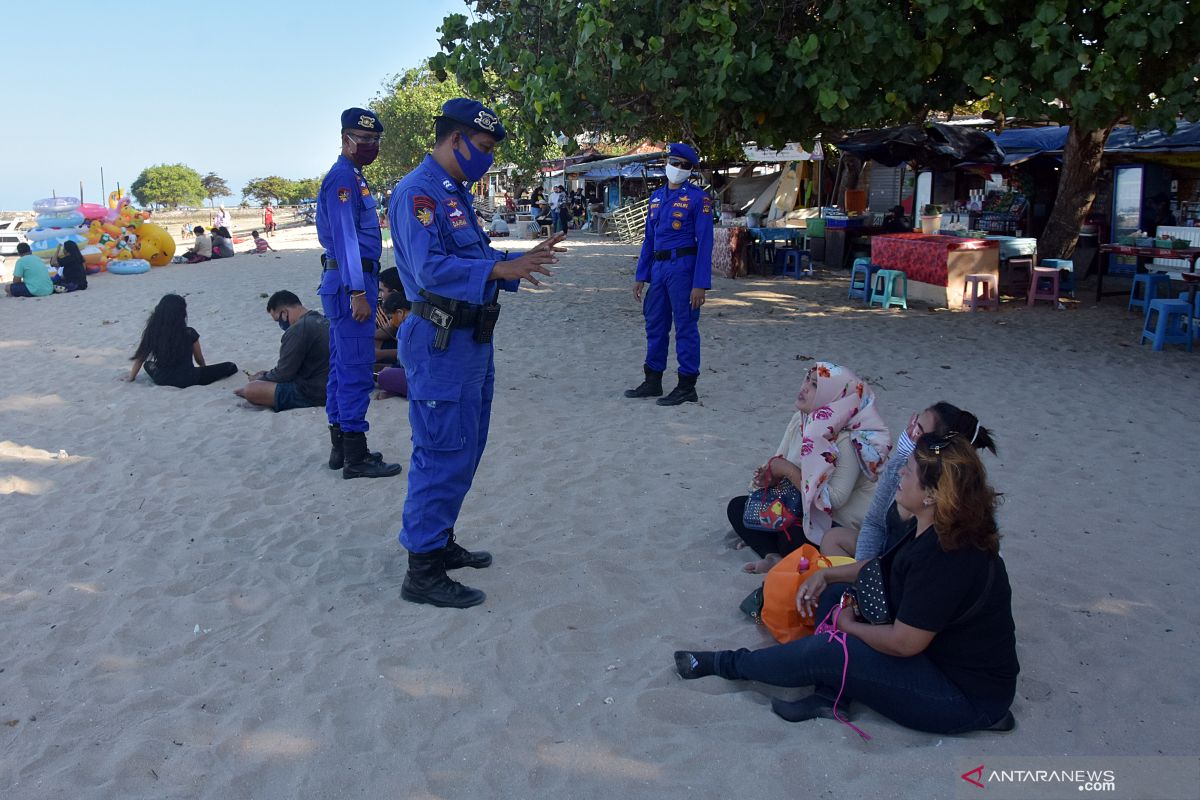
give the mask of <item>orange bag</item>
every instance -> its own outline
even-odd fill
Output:
[[[813,634],[818,620],[800,615],[796,601],[800,586],[811,575],[821,569],[853,563],[853,558],[841,556],[826,557],[810,544],[805,544],[781,560],[768,572],[764,582],[763,601],[761,620],[778,642],[785,643]],[[801,570],[802,559],[808,562],[805,569]]]

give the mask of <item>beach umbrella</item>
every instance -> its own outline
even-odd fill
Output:
[[[859,132],[837,143],[837,147],[866,160],[873,160],[890,167],[913,161],[920,168],[939,170],[951,169],[963,163],[1000,164],[1004,162],[1005,151],[984,132],[974,128],[936,123],[906,125]]]

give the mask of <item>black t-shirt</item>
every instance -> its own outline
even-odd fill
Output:
[[[1003,560],[970,546],[948,552],[942,549],[935,528],[931,527],[922,534],[905,542],[892,554],[888,576],[889,599],[897,621],[936,634],[925,653],[942,672],[969,697],[1008,704],[1013,700],[1019,667],[1015,645],[1015,629],[1011,609],[1011,589]],[[995,566],[988,597],[977,605],[987,584],[990,563]]]
[[[180,344],[177,352],[165,352],[156,348],[153,353],[154,366],[158,370],[171,370],[191,366],[193,362],[192,353],[194,344],[200,338],[198,332],[187,326],[184,338]]]
[[[65,254],[57,260],[62,272],[62,283],[67,284],[75,284],[78,289],[87,289],[87,281],[85,263],[83,257]]]

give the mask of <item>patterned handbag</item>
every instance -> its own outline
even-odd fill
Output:
[[[792,484],[787,478],[772,486],[756,489],[748,496],[743,516],[743,522],[748,529],[770,532],[784,531],[800,519],[803,497],[799,489]]]
[[[875,625],[889,624],[893,622],[893,612],[890,606],[882,560],[887,559],[914,536],[915,527],[907,532],[889,551],[868,561],[859,572],[858,577],[849,591],[855,599],[858,615],[863,621]]]

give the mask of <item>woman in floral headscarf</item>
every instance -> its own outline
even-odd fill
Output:
[[[835,525],[858,529],[872,498],[874,484],[891,448],[891,437],[876,408],[873,390],[849,369],[827,362],[817,362],[807,373],[796,401],[796,408],[774,457],[755,471],[752,488],[774,485],[786,477],[802,494],[801,519],[779,533],[748,529],[742,521],[748,496],[732,498],[726,511],[733,529],[761,558],[745,566],[747,572],[766,572],[782,557],[807,541],[819,548],[826,533]]]

